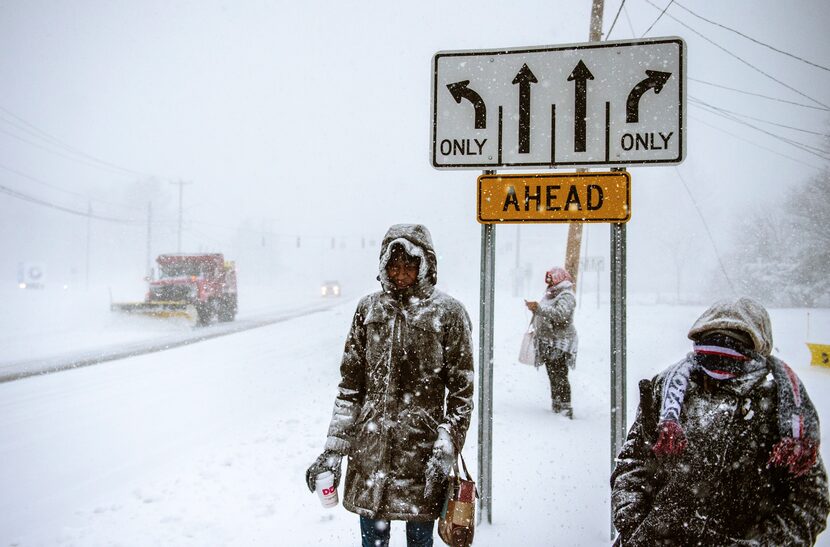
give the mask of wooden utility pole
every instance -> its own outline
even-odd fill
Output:
[[[574,284],[578,284],[579,264],[579,259],[581,251],[581,247],[582,231],[583,227],[582,223],[572,222],[569,225],[568,236],[565,260],[565,269],[571,274]],[[604,0],[593,0],[592,5],[589,38],[589,42],[599,42],[602,38],[602,25],[604,5]],[[586,169],[577,169],[578,172],[588,171]]]
[[[89,290],[90,270],[91,239],[91,225],[92,213],[93,213],[91,200],[88,201],[87,218],[86,250],[85,275],[85,287],[87,291]]]

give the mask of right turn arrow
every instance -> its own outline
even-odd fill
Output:
[[[639,117],[639,102],[643,94],[653,87],[655,94],[659,94],[672,73],[649,70],[644,71],[648,77],[637,84],[631,91],[628,96],[626,106],[626,123],[638,123]]]
[[[462,99],[466,99],[471,102],[474,108],[475,125],[475,129],[486,129],[486,107],[484,101],[478,93],[467,87],[471,80],[465,80],[454,83],[448,84],[447,88],[457,103],[460,104]]]

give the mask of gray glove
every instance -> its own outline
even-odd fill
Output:
[[[433,450],[427,463],[425,475],[425,479],[424,497],[427,499],[431,498],[434,493],[445,487],[455,458],[455,452],[451,438],[448,431],[442,427],[438,427],[438,437],[433,446]]]
[[[334,475],[334,488],[338,487],[341,475],[341,465],[342,455],[330,450],[325,450],[306,471],[306,480],[309,491],[314,492],[316,487],[316,479],[319,474],[325,471],[331,471]]]

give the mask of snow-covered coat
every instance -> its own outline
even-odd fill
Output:
[[[549,287],[544,296],[539,302],[533,318],[533,324],[535,331],[536,346],[537,353],[557,349],[570,356],[570,360],[575,359],[578,343],[577,333],[573,323],[573,318],[576,302],[571,281],[563,281],[553,287]],[[537,358],[537,363],[542,361]]]
[[[439,515],[444,489],[437,488],[432,499],[424,499],[426,465],[437,437],[437,427],[444,424],[458,447],[463,446],[473,407],[474,378],[470,319],[461,302],[435,289],[437,266],[429,232],[421,225],[394,225],[388,232],[382,244],[379,276],[383,289],[361,299],[355,312],[341,364],[341,380],[325,448],[349,455],[343,505],[348,510],[370,518],[419,521],[434,520]],[[387,280],[385,268],[394,245],[401,245],[408,253],[422,259],[416,286],[402,294]]]
[[[768,364],[731,381],[712,380],[700,368],[691,373],[679,420],[687,440],[686,448],[677,456],[656,456],[652,448],[657,440],[662,398],[667,376],[677,365],[665,370],[652,379],[640,381],[640,404],[636,418],[618,458],[611,480],[614,521],[623,547],[712,545],[773,546],[810,546],[825,527],[830,503],[826,473],[821,458],[803,475],[795,476],[784,467],[770,465],[770,453],[780,438],[777,388],[768,356],[772,341],[768,318],[754,316],[752,307],[739,300],[737,306],[714,306],[691,328],[690,337],[694,339],[703,333],[726,329],[740,330],[751,338],[757,356]]]

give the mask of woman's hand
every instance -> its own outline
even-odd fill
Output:
[[[537,310],[538,306],[538,302],[534,301],[529,301],[525,300],[526,307],[532,312],[535,313]]]

